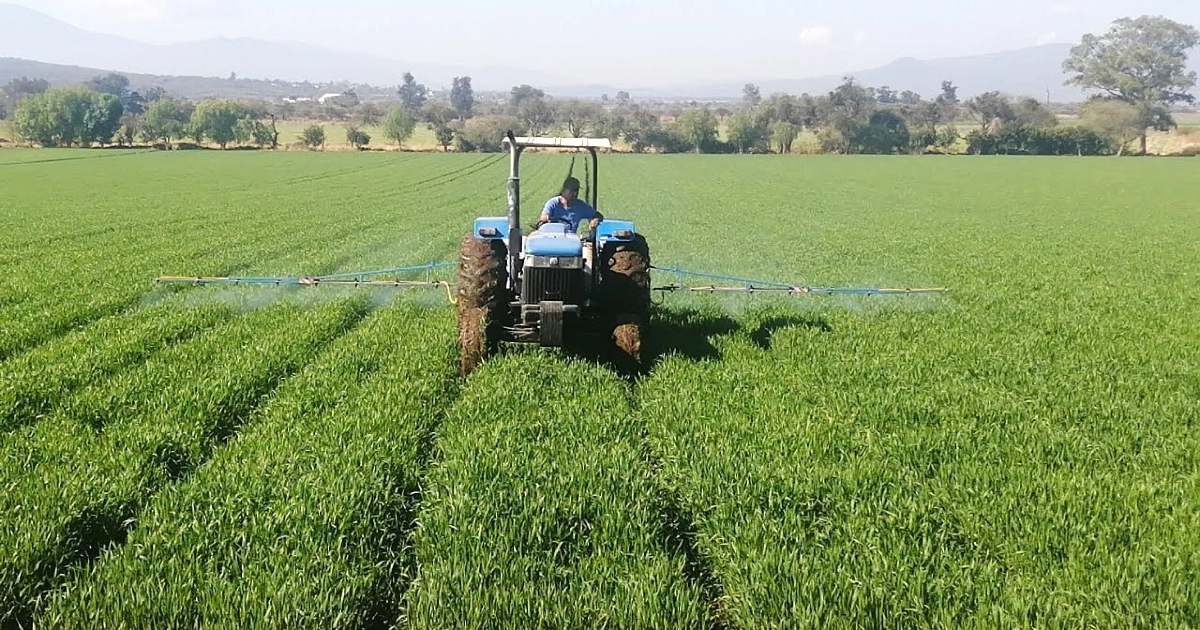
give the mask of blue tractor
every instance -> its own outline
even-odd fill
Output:
[[[601,339],[617,362],[635,369],[640,364],[642,340],[648,321],[650,306],[650,257],[647,243],[631,221],[606,218],[586,236],[572,232],[569,225],[559,222],[546,223],[526,234],[522,231],[519,166],[522,153],[527,148],[587,150],[592,161],[589,203],[599,210],[597,150],[612,147],[608,138],[515,137],[510,131],[503,140],[510,156],[510,173],[507,183],[508,216],[476,218],[472,231],[462,239],[458,264],[457,303],[461,374],[469,374],[502,342],[535,343],[545,347],[562,347],[572,340]]]

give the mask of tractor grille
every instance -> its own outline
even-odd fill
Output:
[[[568,304],[580,304],[582,300],[583,288],[583,272],[579,270],[535,267],[535,268],[525,267],[522,285],[522,302],[526,304],[536,304],[542,301],[561,301]]]

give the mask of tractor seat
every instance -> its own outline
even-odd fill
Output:
[[[566,224],[558,223],[547,223],[528,236],[525,245],[525,253],[529,255],[566,257],[583,256],[582,238],[577,234],[568,232]]]

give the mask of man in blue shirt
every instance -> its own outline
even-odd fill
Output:
[[[538,227],[548,222],[564,220],[570,223],[570,232],[577,232],[579,224],[583,219],[588,219],[590,228],[594,230],[603,219],[603,215],[585,201],[578,198],[580,182],[573,177],[568,177],[564,183],[561,194],[548,200],[537,222]]]

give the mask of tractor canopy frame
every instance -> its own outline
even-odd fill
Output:
[[[598,148],[612,149],[611,141],[607,138],[526,137],[517,137],[509,130],[501,143],[508,146],[510,162],[510,173],[507,184],[508,226],[508,259],[507,264],[510,279],[516,277],[519,269],[520,247],[522,236],[520,225],[520,185],[519,160],[525,148],[585,149],[591,154],[593,164],[589,203],[598,210]]]

